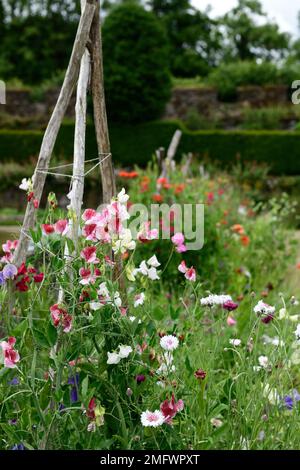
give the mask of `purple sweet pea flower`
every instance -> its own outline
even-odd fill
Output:
[[[70,399],[71,403],[74,403],[78,401],[78,394],[79,378],[79,374],[77,373],[68,378],[68,384],[73,386],[72,387],[70,393]]]
[[[15,265],[11,264],[8,264],[3,268],[3,272],[2,270],[4,280],[12,279],[17,275],[18,271],[17,267]]]

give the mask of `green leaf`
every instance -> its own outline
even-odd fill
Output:
[[[164,312],[160,307],[156,307],[153,311],[152,315],[155,320],[159,321],[163,320],[164,316],[165,316]]]
[[[56,344],[57,340],[57,329],[50,323],[48,324],[47,333],[47,338],[49,342],[50,345],[53,346]]]
[[[189,372],[193,372],[193,368],[192,367],[188,356],[186,356],[185,361],[185,365],[187,369]]]
[[[39,346],[45,347],[49,348],[47,347],[51,346],[47,338],[43,332],[39,330],[35,329],[33,331],[33,335],[36,342]]]
[[[89,377],[87,376],[83,379],[82,383],[81,390],[83,400],[87,397],[88,391],[89,381]]]

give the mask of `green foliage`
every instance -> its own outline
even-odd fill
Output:
[[[221,49],[221,40],[222,36],[218,28],[218,22],[209,17],[207,11],[200,11],[193,6],[190,0],[149,0],[148,3],[154,13],[165,26],[170,44],[170,57],[171,71],[175,76],[184,77],[192,77],[196,75],[206,76],[213,65],[217,63],[217,54]]]
[[[252,130],[273,130],[280,129],[282,119],[287,116],[287,110],[283,108],[274,108],[271,107],[267,108],[252,109],[250,108],[244,111],[244,121],[241,128]]]
[[[153,119],[160,116],[170,95],[171,83],[168,68],[168,54],[167,39],[162,27],[152,13],[146,11],[141,7],[132,3],[127,3],[112,10],[104,22],[103,35],[104,74],[108,113],[110,119],[119,122],[130,122]]]
[[[184,123],[188,130],[200,130],[217,129],[220,127],[220,123],[217,117],[213,116],[206,116],[198,112],[198,110],[194,108],[190,108],[187,113],[186,116]]]
[[[222,64],[209,75],[208,82],[212,85],[217,87],[220,99],[227,101],[233,101],[236,97],[237,91],[237,87],[244,85],[264,85],[282,83],[282,81],[277,66],[268,62],[264,62],[259,64],[249,61],[239,62],[226,64]]]
[[[263,11],[261,1],[257,0],[239,0],[238,5],[229,12],[223,17],[222,22],[225,28],[225,36],[228,42],[225,55],[232,60],[252,60],[257,58],[269,60],[283,56],[287,53],[289,44],[290,34],[280,32],[279,27],[276,23],[266,22],[266,15]],[[264,24],[261,20],[265,20]]]
[[[0,27],[3,28],[3,37],[0,43],[0,53],[1,57],[0,66],[0,76],[5,79],[13,77],[17,77],[25,83],[35,84],[50,78],[59,71],[66,68],[72,48],[73,43],[77,26],[75,22],[67,21],[60,13],[51,13],[50,17],[37,15],[25,17],[16,17],[10,22]]]
[[[199,155],[199,159],[206,156],[213,160],[220,161],[223,165],[230,166],[234,162],[237,155],[241,156],[242,161],[255,161],[269,164],[273,174],[282,174],[291,175],[300,174],[300,156],[299,133],[286,131],[222,131],[218,130],[196,131],[188,131],[179,121],[156,121],[132,126],[110,125],[110,133],[114,162],[118,165],[125,166],[131,166],[135,164],[146,166],[155,150],[161,146],[167,147],[176,129],[182,127],[183,135],[177,155],[193,152]],[[37,155],[44,133],[37,131],[0,131],[0,161],[5,162],[11,161],[22,162],[27,162],[29,157]],[[71,160],[73,153],[74,124],[68,122],[62,126],[55,149],[55,154],[61,159]],[[97,149],[93,125],[89,124],[87,128],[87,142],[86,153],[88,159],[97,155]]]

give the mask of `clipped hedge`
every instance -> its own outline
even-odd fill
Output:
[[[276,131],[188,131],[177,121],[156,121],[132,126],[110,126],[110,133],[113,157],[116,165],[121,166],[146,165],[154,151],[161,146],[167,147],[175,130],[180,126],[184,132],[178,151],[178,155],[188,152],[198,152],[200,157],[207,154],[212,160],[217,160],[228,166],[235,160],[236,155],[240,154],[242,161],[253,161],[267,163],[271,168],[273,174],[300,175],[300,132]],[[42,131],[9,131],[1,130],[0,135],[0,162],[15,161],[19,163],[27,162],[30,157],[38,154],[43,135]],[[74,127],[72,123],[65,123],[61,128],[54,153],[62,158],[70,160],[73,154]],[[86,158],[94,158],[97,154],[97,150],[93,125],[89,123],[87,127],[87,145]]]

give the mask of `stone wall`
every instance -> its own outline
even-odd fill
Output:
[[[218,94],[216,89],[211,87],[199,87],[197,88],[177,88],[173,89],[171,98],[166,107],[164,118],[175,119],[185,119],[187,112],[191,109],[196,109],[200,114],[209,115],[219,110],[225,104],[218,100]],[[43,121],[47,121],[56,102],[59,93],[59,89],[47,90],[39,100],[35,99],[29,90],[21,90],[7,90],[6,97],[6,105],[1,105],[0,112],[13,116],[18,116],[26,118],[38,117]],[[288,93],[288,88],[285,86],[267,86],[265,87],[253,86],[238,88],[237,99],[233,106],[236,108],[253,107],[258,108],[264,106],[286,106],[290,104]],[[75,96],[73,96],[67,111],[67,117],[74,117]]]

